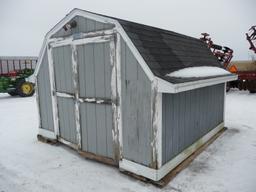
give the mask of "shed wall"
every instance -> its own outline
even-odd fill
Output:
[[[62,37],[71,35],[75,33],[77,33],[84,32],[84,33],[96,31],[103,30],[111,29],[115,26],[113,24],[105,23],[103,23],[93,20],[79,16],[75,16],[72,20],[73,22],[73,20],[77,22],[77,27],[74,28],[70,30],[66,31],[63,28],[61,29],[52,36],[52,37],[56,38],[57,37]]]
[[[167,162],[173,158],[181,152],[206,134],[213,129],[223,121],[224,97],[224,84],[220,84],[212,86],[201,88],[176,94],[163,94],[162,99],[162,118],[163,122],[162,124],[163,128],[162,133],[162,156],[163,164]]]
[[[150,167],[152,157],[152,153],[150,144],[152,136],[151,104],[151,83],[150,81],[129,48],[123,40],[121,40],[121,69],[122,109],[123,131],[123,154],[124,158]]]
[[[53,118],[52,103],[50,88],[49,72],[48,57],[47,53],[46,51],[43,57],[41,67],[39,71],[37,79],[38,97],[39,106],[40,120],[40,128],[52,131],[54,130]]]

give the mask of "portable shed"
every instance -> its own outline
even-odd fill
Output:
[[[218,61],[202,41],[194,38],[161,29],[93,13],[75,8],[47,34],[40,55],[38,66],[36,70],[37,87],[40,122],[39,136],[57,140],[72,147],[87,157],[118,165],[120,169],[140,175],[155,181],[159,180],[190,155],[224,126],[224,114],[225,86],[226,82],[236,79],[236,76],[229,74],[219,76],[184,78],[171,77],[167,75],[182,68],[202,66],[220,66]]]

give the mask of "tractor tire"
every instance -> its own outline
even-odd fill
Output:
[[[15,91],[17,90],[14,90],[7,93],[11,96],[17,96],[19,94]]]
[[[34,84],[30,82],[27,82],[23,80],[17,83],[16,91],[19,96],[24,97],[28,97],[32,96],[35,92],[34,88]]]

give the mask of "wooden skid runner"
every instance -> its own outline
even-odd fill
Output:
[[[130,172],[125,171],[121,171],[124,173],[131,176],[144,182],[151,183],[157,186],[158,187],[162,188],[168,184],[174,177],[184,169],[188,167],[191,162],[200,154],[212,143],[225,131],[228,129],[224,127],[223,129],[222,129],[217,133],[210,139],[193,153],[176,167],[172,170],[164,177],[161,180],[157,181],[153,181],[144,177]]]
[[[37,138],[38,140],[44,143],[52,144],[53,145],[58,144],[58,141],[55,139],[50,139],[43,136],[39,134],[38,133]]]

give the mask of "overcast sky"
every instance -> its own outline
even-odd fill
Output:
[[[168,0],[0,0],[0,56],[38,56],[43,40],[45,34],[61,19],[74,8],[78,8],[137,22],[162,28],[195,37],[200,37],[201,32],[208,32],[216,44],[228,46],[234,50],[234,60],[243,59],[249,59],[252,53],[249,49],[249,45],[245,38],[245,34],[252,25],[256,25],[256,0]]]

